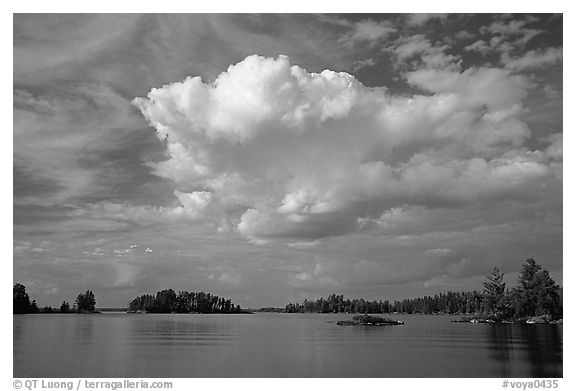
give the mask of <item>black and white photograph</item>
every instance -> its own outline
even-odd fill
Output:
[[[563,372],[563,21],[563,13],[384,13],[380,13],[13,13],[12,170],[12,379],[6,389],[66,389],[66,379],[326,378],[497,379],[493,389],[520,388],[561,389]],[[89,383],[73,383],[73,389],[90,389]],[[141,379],[131,388],[147,388]]]

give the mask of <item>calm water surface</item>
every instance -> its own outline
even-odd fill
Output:
[[[503,325],[450,323],[451,316],[417,315],[395,316],[390,318],[406,321],[406,325],[381,327],[342,327],[335,324],[337,320],[352,319],[350,314],[275,314],[259,313],[252,315],[119,314],[106,313],[97,315],[19,315],[13,317],[14,377],[539,377],[562,377],[562,325]]]

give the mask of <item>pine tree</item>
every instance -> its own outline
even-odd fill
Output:
[[[22,314],[29,313],[31,304],[25,286],[17,282],[13,287],[13,313],[18,314]]]
[[[536,263],[534,259],[530,258],[523,267],[519,276],[519,285],[513,291],[513,295],[514,305],[517,317],[522,317],[538,315],[547,315],[555,319],[562,317],[562,309],[560,293],[560,288],[550,276],[549,273]]]
[[[68,302],[65,301],[61,304],[60,309],[60,313],[69,313],[70,311],[70,307]]]
[[[504,317],[507,314],[509,306],[506,294],[506,285],[503,280],[504,274],[500,272],[498,268],[494,267],[491,275],[487,276],[487,281],[483,283],[484,288],[483,293],[483,308],[484,312],[493,316],[500,318]]]

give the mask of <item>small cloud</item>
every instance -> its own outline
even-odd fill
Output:
[[[238,285],[242,282],[242,278],[239,275],[226,272],[223,272],[216,280],[222,283],[234,285]]]
[[[52,295],[56,294],[61,291],[60,290],[57,286],[51,286],[44,290],[44,293],[48,295]]]
[[[362,69],[374,66],[376,64],[376,60],[372,58],[367,58],[369,59],[359,60],[355,61],[352,65],[352,70],[355,72],[360,71],[358,70]]]
[[[321,243],[321,241],[317,240],[316,241],[302,242],[294,242],[286,244],[290,247],[298,249],[308,249],[318,247]]]
[[[461,41],[474,39],[476,35],[466,30],[459,30],[454,36],[457,40]]]
[[[430,255],[436,257],[443,257],[445,256],[454,254],[455,252],[454,250],[447,248],[437,248],[433,249],[425,250],[425,254]]]
[[[553,85],[550,83],[546,83],[543,88],[543,90],[547,97],[552,98],[556,98],[560,96],[561,95],[561,91]]]
[[[483,35],[490,36],[490,46],[501,53],[508,54],[516,49],[523,49],[530,40],[539,35],[546,32],[541,29],[535,29],[527,27],[532,23],[538,21],[538,18],[528,15],[524,19],[502,20],[495,21],[488,26],[481,27],[480,31]]]
[[[406,67],[420,69],[455,69],[459,68],[460,57],[455,55],[445,53],[450,49],[449,45],[444,45],[437,43],[432,43],[424,34],[417,34],[412,36],[399,38],[393,47],[387,49],[396,55],[397,66],[402,67]]]
[[[472,44],[467,46],[462,50],[467,51],[473,51],[481,53],[483,55],[485,55],[492,52],[493,48],[487,44],[484,40],[478,40]]]
[[[116,256],[121,257],[125,257],[131,253],[131,250],[129,249],[116,249],[112,251]]]
[[[439,13],[417,13],[408,15],[407,19],[407,23],[412,26],[418,27],[423,25],[433,20],[445,20],[449,14]]]
[[[502,62],[507,69],[511,69],[515,71],[533,70],[553,65],[562,61],[563,55],[563,48],[548,48],[545,50],[533,50],[526,53],[522,56],[513,58],[505,54],[502,57]]]
[[[21,241],[14,241],[14,244],[13,251],[16,253],[29,251],[32,245],[33,244],[29,241],[25,241],[19,240]]]
[[[393,33],[397,31],[390,22],[386,21],[377,22],[370,20],[364,20],[351,24],[350,23],[351,30],[340,38],[339,41],[352,46],[355,43],[365,43],[372,46],[380,42],[385,39]]]

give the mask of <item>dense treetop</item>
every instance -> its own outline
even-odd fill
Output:
[[[173,289],[167,289],[158,292],[154,295],[146,294],[138,297],[130,302],[128,310],[132,312],[169,313],[237,313],[242,310],[239,305],[234,306],[231,300],[223,298],[204,292],[192,292],[182,291],[177,294]]]

